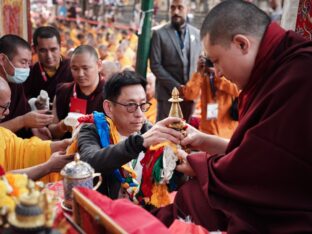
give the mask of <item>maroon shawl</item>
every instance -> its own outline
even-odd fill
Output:
[[[71,82],[69,83],[64,83],[60,85],[59,86],[56,91],[56,102],[57,116],[59,120],[65,119],[68,114],[70,111],[70,98],[73,97],[73,89],[75,82]],[[96,88],[90,95],[86,96],[80,89],[79,85],[76,86],[77,97],[81,99],[87,100],[87,107],[86,114],[90,114],[94,111],[104,112],[103,111],[103,103],[104,99],[103,95],[103,91],[105,83],[105,80],[101,79],[100,80],[97,87]]]
[[[254,67],[249,82],[239,97],[240,105],[240,116],[239,125],[231,139],[225,155],[214,155],[210,157],[203,153],[199,153],[189,157],[190,164],[196,172],[198,181],[210,207],[222,212],[227,218],[229,233],[239,233],[243,230],[253,233],[298,233],[305,232],[312,233],[312,107],[312,78],[311,74],[312,62],[312,42],[306,41],[295,33],[290,31],[286,32],[275,24],[270,24],[261,43]],[[209,220],[209,214],[203,214]],[[183,199],[188,199],[185,193]]]
[[[55,96],[55,93],[57,88],[60,84],[73,81],[73,79],[70,68],[70,61],[67,59],[63,59],[65,60],[61,60],[60,65],[56,72],[53,76],[49,77],[50,76],[46,73],[45,73],[47,80],[45,81],[41,73],[42,73],[38,62],[32,67],[31,68],[30,74],[28,78],[24,84],[25,93],[27,98],[37,97],[40,93],[41,90],[46,90],[48,93],[50,100],[52,103]]]

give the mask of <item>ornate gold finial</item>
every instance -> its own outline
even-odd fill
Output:
[[[40,192],[36,190],[35,189],[35,183],[33,181],[29,180],[28,181],[27,187],[29,191],[28,194],[22,194],[19,199],[20,201],[23,205],[28,206],[38,205],[40,197]]]
[[[74,160],[77,164],[80,160],[80,156],[79,153],[76,153],[74,157]]]
[[[169,114],[169,117],[178,117],[182,119],[183,118],[183,114],[180,106],[179,103],[183,101],[183,99],[179,97],[179,92],[177,88],[175,86],[172,91],[172,96],[168,101],[172,103],[171,106]],[[182,130],[184,126],[184,122],[183,121],[179,121],[179,122],[174,123],[169,126],[170,127],[177,130],[181,131]]]

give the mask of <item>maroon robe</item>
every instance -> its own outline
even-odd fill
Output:
[[[312,60],[312,42],[306,41],[298,35],[290,31],[286,32],[275,24],[270,24],[261,43],[253,71],[247,85],[239,96],[240,109],[239,124],[231,139],[224,155],[215,155],[209,156],[204,153],[198,153],[191,156],[188,160],[197,177],[184,185],[177,194],[174,204],[157,211],[156,215],[168,225],[178,216],[190,215],[195,223],[200,224],[211,230],[226,230],[230,233],[281,233],[312,233],[312,154],[312,78],[311,74]]]
[[[75,82],[70,82],[72,83],[67,83],[61,84],[58,88],[56,92],[56,100],[57,116],[59,120],[61,120],[65,118],[68,114],[70,110],[70,98],[73,97],[73,89]],[[98,85],[94,91],[88,96],[84,95],[81,91],[78,84],[76,86],[77,98],[83,99],[87,100],[87,107],[86,114],[90,114],[94,111],[103,112],[103,102],[104,100],[103,95],[103,91],[105,83],[105,80],[101,79],[98,84]]]
[[[28,99],[33,97],[37,97],[40,93],[40,90],[46,90],[48,93],[50,100],[50,102],[53,102],[56,90],[58,84],[68,82],[72,82],[73,80],[70,68],[70,61],[66,59],[67,60],[62,60],[59,67],[56,72],[52,77],[49,77],[47,73],[45,73],[45,75],[47,79],[45,82],[45,80],[41,73],[40,67],[38,61],[31,69],[30,74],[24,85],[26,96]]]
[[[23,86],[22,84],[17,84],[9,82],[9,84],[11,91],[11,102],[9,110],[11,112],[0,122],[4,122],[15,118],[19,116],[21,116],[29,112],[31,109],[26,98]],[[16,132],[16,135],[23,138],[28,138],[32,136],[32,134],[31,129],[25,128],[23,128]]]

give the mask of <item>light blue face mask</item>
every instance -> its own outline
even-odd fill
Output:
[[[20,84],[26,81],[28,77],[30,72],[30,68],[17,68],[9,61],[11,66],[14,68],[14,73],[13,75],[9,75],[3,65],[3,69],[6,75],[8,81],[12,83]]]
[[[22,83],[26,81],[28,77],[30,72],[30,68],[15,68],[13,65],[14,69],[14,75],[12,76],[8,74],[5,70],[4,68],[4,70],[6,74],[7,80],[10,82],[18,84]]]

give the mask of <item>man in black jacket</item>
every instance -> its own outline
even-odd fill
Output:
[[[99,191],[114,199],[122,197],[132,197],[131,191],[131,182],[141,181],[142,168],[139,161],[143,158],[145,149],[151,146],[168,140],[177,144],[182,137],[181,133],[167,127],[170,123],[180,121],[180,118],[167,118],[157,123],[152,127],[146,120],[144,114],[149,108],[151,104],[147,102],[146,95],[146,80],[137,73],[130,71],[123,71],[112,76],[106,84],[104,90],[104,97],[103,108],[107,117],[102,122],[98,122],[96,112],[94,115],[95,124],[89,124],[82,127],[78,136],[78,149],[82,160],[88,162],[96,171],[102,173],[103,181]],[[133,180],[133,170],[137,175],[136,180],[129,181],[130,176]],[[109,134],[105,133],[105,126],[108,126]],[[122,170],[119,169],[123,166]]]

